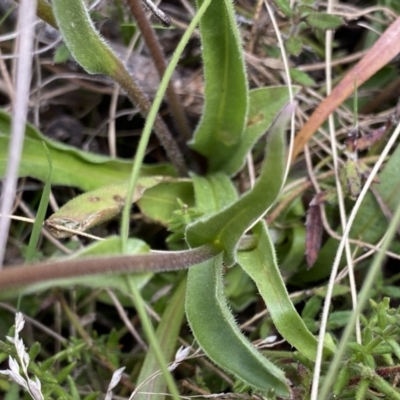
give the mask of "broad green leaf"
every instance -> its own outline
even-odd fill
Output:
[[[195,196],[196,208],[205,215],[209,215],[219,211],[227,206],[237,200],[237,193],[230,179],[227,175],[220,173],[216,173],[204,177],[194,176],[192,177],[193,181]]]
[[[52,161],[52,173],[51,180],[52,184],[74,186],[86,191],[111,184],[128,181],[132,167],[132,162],[107,157],[82,151],[75,148],[49,139],[44,136],[35,128],[27,123],[26,128],[24,144],[19,171],[19,177],[32,177],[46,182],[48,174],[48,162],[43,152],[43,142],[47,145]],[[0,177],[4,178],[10,140],[11,118],[9,114],[0,109]],[[174,170],[170,165],[160,164],[154,166],[141,166],[141,176],[160,175],[175,175]]]
[[[189,270],[187,287],[186,306],[186,315],[195,338],[203,350],[214,363],[257,391],[267,392],[272,389],[280,396],[289,396],[290,392],[284,373],[262,355],[257,350],[240,331],[228,306],[224,294],[224,286],[222,276],[222,253],[213,259],[193,267]]]
[[[111,77],[120,66],[120,62],[117,57],[95,29],[88,12],[82,0],[52,0],[53,12],[60,31],[67,46],[71,53],[80,65],[90,74],[103,74]]]
[[[73,229],[80,232],[84,232],[95,226],[110,220],[118,215],[122,210],[126,201],[128,189],[128,182],[112,185],[102,187],[85,193],[72,199],[46,220],[45,225],[56,238],[64,238],[72,236],[74,234],[62,229],[63,228]],[[143,177],[139,178],[132,199],[128,202],[133,203],[140,199],[145,191],[149,188],[174,178],[155,176],[151,177]]]
[[[238,312],[244,311],[249,306],[257,301],[258,297],[254,282],[244,270],[238,265],[236,265],[227,270],[224,276],[225,284],[225,294],[233,311]]]
[[[200,22],[200,27],[205,83],[205,103],[202,118],[196,130],[192,144],[192,148],[208,158],[208,167],[210,172],[227,172],[224,165],[235,153],[243,135],[248,108],[248,91],[242,47],[239,34],[235,19],[232,0],[212,1]],[[201,6],[204,0],[198,0],[196,5]]]
[[[189,225],[185,235],[190,247],[196,247],[206,243],[212,243],[223,248],[225,252],[224,260],[229,267],[235,262],[235,250],[240,237],[260,218],[266,213],[275,200],[281,189],[283,181],[286,157],[285,134],[285,129],[293,111],[293,106],[288,106],[279,115],[268,134],[265,158],[260,175],[253,188],[237,201],[213,215]]]
[[[258,245],[254,250],[243,252],[238,252],[238,264],[249,274],[256,284],[260,293],[264,300],[276,328],[285,340],[302,354],[311,360],[315,360],[318,342],[308,329],[294,307],[290,299],[278,267],[274,247],[264,222],[259,222],[253,229],[254,234],[258,236]]]
[[[186,277],[179,284],[168,303],[167,307],[163,313],[162,318],[156,330],[156,336],[163,351],[164,357],[167,362],[173,361],[173,357],[176,351],[176,346],[184,314],[184,308],[186,284]],[[143,364],[137,381],[136,390],[137,392],[134,397],[137,400],[164,400],[167,387],[164,376],[159,373],[160,368],[152,347],[150,347]]]
[[[292,36],[285,41],[285,47],[288,53],[295,56],[299,56],[302,50],[303,46],[302,40],[297,36]]]
[[[191,181],[162,182],[155,186],[146,190],[141,198],[136,202],[142,214],[155,221],[165,226],[167,226],[174,211],[179,209],[178,199],[182,201],[186,206],[191,207],[194,205],[193,185]]]
[[[299,266],[302,262],[305,253],[306,233],[305,226],[301,225],[295,225],[292,229],[288,230],[287,236],[285,244],[279,247],[277,251],[280,262],[280,270],[287,272],[292,272],[297,271]]]
[[[55,287],[70,287],[76,285],[94,288],[102,288],[109,287],[121,290],[122,292],[126,293],[126,279],[130,279],[140,288],[146,284],[152,276],[152,273],[144,273],[142,274],[128,274],[127,276],[122,274],[113,274],[86,276],[79,276],[74,278],[56,279],[34,284],[21,288],[6,290],[2,290],[0,294],[0,298],[13,298],[21,294],[29,294]],[[70,257],[69,259],[113,255],[118,255],[121,251],[121,242],[119,237],[113,236],[103,241],[92,244]],[[144,254],[149,252],[149,248],[145,242],[137,239],[129,239],[128,244],[129,254]],[[34,265],[29,268],[35,268]]]
[[[313,28],[325,30],[332,29],[336,29],[344,23],[343,19],[341,17],[334,15],[323,13],[310,13],[306,18],[306,22]]]
[[[233,174],[242,169],[246,161],[246,156],[260,137],[267,132],[276,117],[282,109],[289,101],[289,92],[286,86],[278,86],[274,87],[268,87],[251,90],[249,93],[249,110],[245,130],[241,141],[237,146],[236,150],[229,159],[227,159],[223,169],[228,174]],[[293,86],[294,95],[301,89],[297,86]]]

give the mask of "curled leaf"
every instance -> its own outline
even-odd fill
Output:
[[[228,306],[226,300],[222,276],[222,253],[213,259],[193,267],[189,270],[187,287],[186,308],[187,319],[197,341],[203,350],[216,364],[256,390],[265,392],[272,389],[279,395],[287,397],[290,392],[284,373],[260,353],[240,331]]]

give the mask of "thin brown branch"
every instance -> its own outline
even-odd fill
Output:
[[[128,0],[127,2],[142,34],[144,40],[148,48],[157,70],[161,78],[164,74],[166,69],[166,64],[162,49],[141,5],[139,0]],[[189,140],[191,137],[191,131],[183,109],[171,81],[169,84],[166,93],[171,113],[177,126],[178,130],[182,135],[185,140]]]
[[[56,261],[27,266],[22,265],[9,267],[5,267],[0,273],[0,291],[3,290],[51,280],[101,274],[160,272],[186,269],[192,266],[201,263],[213,257],[221,251],[212,246],[203,246],[195,249],[177,252],[154,252],[150,254],[136,255],[126,255],[102,257],[86,259],[79,259]]]

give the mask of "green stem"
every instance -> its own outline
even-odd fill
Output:
[[[160,86],[156,94],[155,98],[148,114],[139,145],[137,151],[134,162],[130,181],[129,185],[127,198],[132,198],[133,193],[138,179],[145,152],[152,128],[156,119],[158,111],[169,82],[182,54],[194,30],[211,2],[211,0],[205,0],[189,25],[177,47],[161,81]],[[126,253],[129,232],[130,210],[130,206],[127,202],[124,208],[121,229],[122,251]]]
[[[165,359],[159,343],[156,336],[154,329],[144,305],[145,303],[136,285],[132,281],[131,279],[126,279],[127,286],[131,293],[133,298],[133,302],[135,307],[137,311],[144,330],[157,360],[163,376],[167,383],[169,389],[174,400],[180,400],[180,395],[171,373],[168,368],[167,363]]]
[[[187,176],[188,174],[187,168],[184,159],[180,150],[170,131],[161,117],[157,114],[154,120],[154,130],[161,144],[165,150],[170,161],[176,168],[180,176]],[[121,62],[119,60],[119,68],[110,75],[126,92],[133,104],[138,106],[142,115],[147,117],[148,115],[151,104],[140,88]],[[151,131],[150,131],[149,135],[142,134],[135,157],[135,164],[137,158],[141,159],[139,167],[142,163]]]

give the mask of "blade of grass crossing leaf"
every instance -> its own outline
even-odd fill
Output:
[[[129,198],[133,193],[139,174],[152,128],[156,119],[157,114],[165,93],[167,89],[168,83],[179,61],[181,55],[192,34],[200,20],[203,16],[211,2],[211,0],[204,0],[204,2],[196,14],[187,28],[178,45],[174,52],[170,62],[161,81],[155,97],[148,114],[139,144],[132,170],[128,191]],[[126,248],[126,243],[129,229],[130,213],[130,207],[126,204],[123,211],[122,221],[121,226],[122,248],[123,252]]]
[[[275,251],[265,223],[260,222],[253,228],[253,232],[258,236],[258,245],[254,250],[245,252],[238,252],[238,263],[250,276],[256,284],[260,293],[264,300],[275,326],[284,339],[302,354],[311,360],[315,360],[317,349],[317,339],[312,335],[295,309],[290,299],[278,268]]]
[[[200,23],[205,82],[205,104],[201,121],[197,129],[191,146],[208,159],[210,172],[230,172],[225,170],[224,165],[232,156],[241,142],[246,120],[248,108],[248,89],[240,37],[234,15],[233,1],[229,0],[212,1]],[[204,4],[204,0],[197,0],[198,7]]]
[[[193,267],[189,270],[186,301],[186,315],[194,336],[196,340],[207,355],[212,360],[220,367],[254,389],[260,391],[266,392],[270,390],[275,390],[276,395],[289,396],[288,382],[285,377],[283,372],[262,355],[257,350],[240,331],[228,306],[226,300],[222,275],[222,253],[213,259]]]
[[[159,341],[158,341],[148,314],[145,308],[145,303],[141,295],[139,290],[134,283],[130,279],[126,279],[127,287],[131,294],[134,305],[139,315],[145,333],[149,342],[150,346],[153,350],[160,369],[170,392],[174,400],[180,400],[179,392],[171,373],[168,368],[164,355],[161,349]]]
[[[178,285],[165,310],[156,331],[156,337],[160,344],[166,360],[171,360],[175,352],[178,337],[184,314],[184,307],[186,288],[186,276]],[[137,380],[137,392],[134,399],[141,400],[149,399],[154,400],[161,400],[165,399],[166,384],[164,376],[159,373],[159,366],[152,347],[150,347]]]
[[[30,238],[26,256],[25,260],[28,264],[34,261],[37,245],[45,216],[48,205],[51,187],[52,166],[52,162],[50,154],[48,149],[45,143],[42,143],[47,158],[48,164],[48,176],[44,187],[35,220]]]
[[[268,134],[265,158],[260,175],[253,188],[237,201],[211,217],[198,221],[189,226],[186,232],[186,238],[191,247],[196,247],[205,243],[213,243],[223,247],[225,251],[224,262],[230,267],[235,261],[235,250],[240,237],[260,218],[265,214],[274,202],[281,189],[284,177],[286,156],[285,129],[293,111],[293,106],[286,106],[275,121]]]

